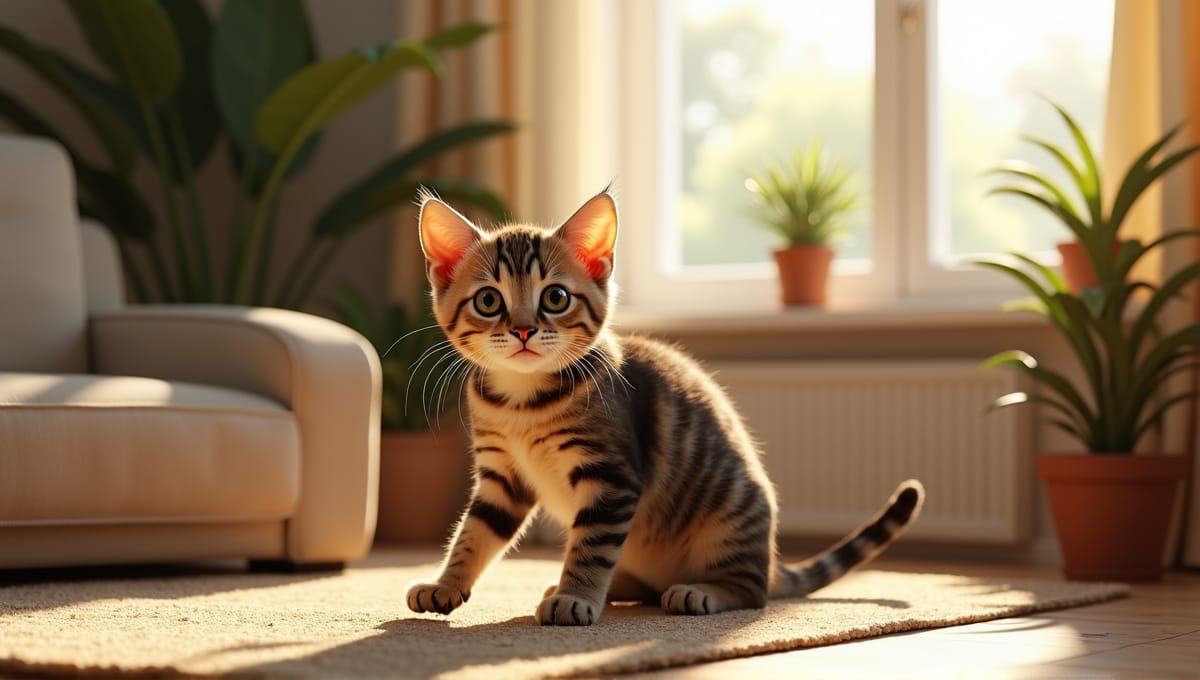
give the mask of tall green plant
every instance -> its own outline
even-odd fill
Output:
[[[285,181],[303,171],[313,155],[327,124],[408,70],[439,72],[439,52],[467,48],[494,27],[470,21],[420,40],[395,41],[360,47],[340,56],[319,60],[315,53],[309,21],[302,0],[226,0],[214,21],[198,0],[65,0],[93,53],[109,73],[101,75],[0,25],[0,48],[40,76],[80,115],[104,152],[105,162],[88,161],[70,140],[0,86],[0,115],[18,130],[59,140],[71,155],[77,175],[81,214],[99,219],[113,231],[125,256],[134,295],[141,300],[265,304],[301,308],[345,242],[372,218],[399,204],[411,202],[420,183],[500,219],[507,208],[486,186],[421,174],[421,168],[442,154],[513,130],[507,121],[476,121],[435,133],[363,174],[325,207],[314,221],[311,234],[271,291],[276,218]],[[214,217],[194,178],[223,137],[230,141],[237,180],[236,194],[228,218]],[[140,157],[148,159],[156,173],[167,230],[163,233],[131,178]],[[149,263],[148,273],[133,266],[140,251]],[[227,253],[214,253],[214,242],[228,242]]]
[[[1034,166],[1003,165],[994,171],[1021,181],[992,190],[1030,200],[1057,216],[1083,245],[1097,274],[1097,285],[1076,295],[1069,292],[1060,274],[1025,253],[1009,253],[1016,262],[995,258],[979,260],[979,264],[1006,274],[1035,296],[1018,307],[1043,315],[1066,341],[1087,383],[1077,386],[1062,372],[1043,365],[1027,352],[1014,350],[993,355],[984,365],[1019,371],[1044,389],[1038,393],[1015,392],[994,400],[993,409],[1028,403],[1040,404],[1053,414],[1050,423],[1075,437],[1094,453],[1131,453],[1143,436],[1160,424],[1168,409],[1199,396],[1195,391],[1167,392],[1168,380],[1178,372],[1196,369],[1200,337],[1200,324],[1192,324],[1165,334],[1159,320],[1168,303],[1200,277],[1200,263],[1190,263],[1158,285],[1130,280],[1133,268],[1146,254],[1175,240],[1200,236],[1200,230],[1171,231],[1145,245],[1135,240],[1125,241],[1112,258],[1120,227],[1136,200],[1156,181],[1200,148],[1194,145],[1155,160],[1179,130],[1178,126],[1146,149],[1128,168],[1111,203],[1106,204],[1101,193],[1099,169],[1090,145],[1073,118],[1055,104],[1080,153],[1078,162],[1052,143],[1031,138],[1067,170],[1073,182],[1069,193]]]

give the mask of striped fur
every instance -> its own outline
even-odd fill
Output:
[[[485,234],[440,201],[426,197],[421,211],[421,236],[439,322],[462,361],[450,369],[470,372],[465,382],[475,454],[475,487],[435,582],[414,585],[407,594],[410,609],[448,613],[466,601],[480,573],[515,541],[538,508],[568,529],[562,576],[535,611],[542,624],[587,625],[597,621],[606,601],[657,601],[670,613],[699,614],[764,606],[769,596],[795,596],[814,591],[875,556],[904,530],[919,512],[924,493],[918,481],[904,482],[878,516],[831,549],[801,565],[782,565],[775,559],[776,501],[755,444],[726,395],[697,363],[672,346],[642,337],[617,335],[606,326],[613,295],[611,280],[617,217],[613,198],[601,193],[554,232],[516,224]]]

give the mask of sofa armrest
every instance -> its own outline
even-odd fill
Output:
[[[224,306],[156,305],[131,307],[92,315],[90,325],[94,371],[101,374],[142,376],[235,388],[272,398],[290,409],[296,417],[301,439],[301,487],[298,508],[288,522],[285,559],[298,563],[335,562],[357,559],[369,549],[376,523],[381,371],[377,354],[367,341],[349,328],[325,318],[286,310]]]

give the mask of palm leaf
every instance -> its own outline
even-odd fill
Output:
[[[1104,219],[1102,209],[1102,188],[1098,164],[1090,145],[1079,125],[1069,113],[1055,102],[1051,101],[1051,105],[1058,113],[1069,129],[1083,160],[1083,170],[1077,177],[1078,185],[1087,205],[1092,218],[1093,226],[1098,227],[1104,224]]]

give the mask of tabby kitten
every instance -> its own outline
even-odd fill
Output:
[[[708,614],[734,609],[764,607],[768,598],[809,594],[878,554],[917,516],[924,496],[919,481],[904,481],[878,516],[823,554],[795,567],[776,563],[776,500],[753,440],[726,395],[698,365],[675,348],[646,338],[618,336],[606,326],[614,290],[612,278],[618,219],[614,198],[601,192],[553,232],[519,224],[484,233],[448,205],[428,195],[422,198],[419,228],[437,319],[457,352],[473,365],[466,387],[475,460],[475,488],[435,583],[412,585],[406,600],[412,611],[448,613],[466,602],[479,575],[517,538],[538,506],[568,529],[562,576],[536,609],[536,620],[545,625],[589,625],[598,620],[606,601],[657,602],[672,614]]]

